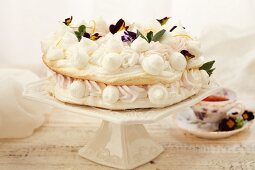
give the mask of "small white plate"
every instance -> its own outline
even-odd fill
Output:
[[[174,120],[176,124],[179,128],[196,136],[201,138],[210,139],[217,139],[226,138],[245,130],[246,129],[250,126],[251,122],[246,122],[242,128],[230,131],[228,131],[216,132],[215,130],[217,127],[217,125],[208,124],[194,123],[198,121],[197,120],[194,113],[192,109],[187,109],[174,115]]]

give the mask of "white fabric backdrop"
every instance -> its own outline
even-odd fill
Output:
[[[121,17],[138,22],[148,19],[160,18],[166,16],[172,16],[180,20],[189,30],[200,38],[205,56],[217,58],[215,76],[221,85],[230,87],[238,91],[241,98],[246,101],[248,107],[255,109],[255,16],[255,0],[191,0],[125,0],[46,0],[1,0],[0,11],[0,22],[1,20],[0,35],[1,39],[0,46],[0,66],[39,64],[41,65],[41,59],[40,42],[47,34],[55,29],[58,23],[68,16],[73,15],[75,20],[88,19],[99,16],[103,16],[107,21],[115,21]]]
[[[140,22],[146,19],[151,19],[160,18],[166,16],[172,16],[181,20],[186,27],[199,37],[204,36],[208,36],[202,33],[209,33],[209,35],[219,32],[220,35],[222,30],[230,31],[227,36],[235,36],[239,34],[243,34],[255,28],[255,0],[223,0],[219,1],[203,0],[130,0],[126,1],[122,0],[21,0],[1,0],[0,11],[0,17],[1,21],[0,34],[1,39],[0,48],[1,65],[17,64],[40,63],[41,61],[40,41],[48,34],[56,28],[58,22],[71,15],[77,20],[88,19],[99,16],[103,16],[107,21],[115,21],[121,17],[123,17],[132,21]],[[209,42],[203,42],[203,46],[207,49],[216,43],[213,39]],[[217,31],[211,27],[217,26]],[[206,40],[203,37],[202,41]]]

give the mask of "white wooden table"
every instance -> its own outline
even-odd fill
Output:
[[[0,169],[3,170],[13,169],[18,170],[49,170],[53,169],[56,170],[60,169],[69,170],[109,170],[114,168],[104,167],[80,157],[76,152],[92,138],[100,124],[99,120],[63,111],[55,110],[51,113],[47,113],[45,124],[35,132],[33,136],[22,139],[8,139],[0,140]],[[255,125],[253,124],[249,130],[227,139],[219,140],[207,140],[197,138],[178,129],[169,121],[168,127],[165,127],[167,120],[164,120],[155,124],[145,125],[153,138],[165,148],[165,151],[153,161],[136,169],[139,170],[194,170],[217,170],[226,169],[237,170],[241,169],[246,170],[255,170]]]

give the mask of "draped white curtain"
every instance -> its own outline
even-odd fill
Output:
[[[215,75],[217,79],[222,85],[231,87],[238,91],[243,99],[247,101],[247,95],[252,103],[247,105],[255,107],[255,23],[255,0],[155,0],[57,0],[0,0],[0,35],[1,39],[0,44],[0,66],[39,64],[41,63],[40,41],[48,34],[56,29],[57,23],[62,21],[65,18],[72,15],[76,21],[89,19],[100,16],[104,17],[108,22],[115,21],[121,17],[131,21],[140,22],[146,20],[170,16],[181,20],[184,26],[200,38],[205,55],[217,59]]]

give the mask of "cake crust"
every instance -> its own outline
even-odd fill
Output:
[[[145,73],[142,70],[141,72],[131,76],[128,76],[118,75],[118,78],[116,78],[116,75],[92,74],[87,74],[82,71],[82,72],[78,69],[74,68],[70,69],[65,67],[60,67],[56,66],[56,62],[48,60],[46,56],[43,56],[42,58],[45,65],[51,70],[59,74],[77,79],[84,80],[90,80],[98,82],[100,82],[111,85],[150,85],[158,83],[167,84],[172,83],[180,79],[182,74],[180,73],[175,74],[170,78],[163,77],[150,75]]]

